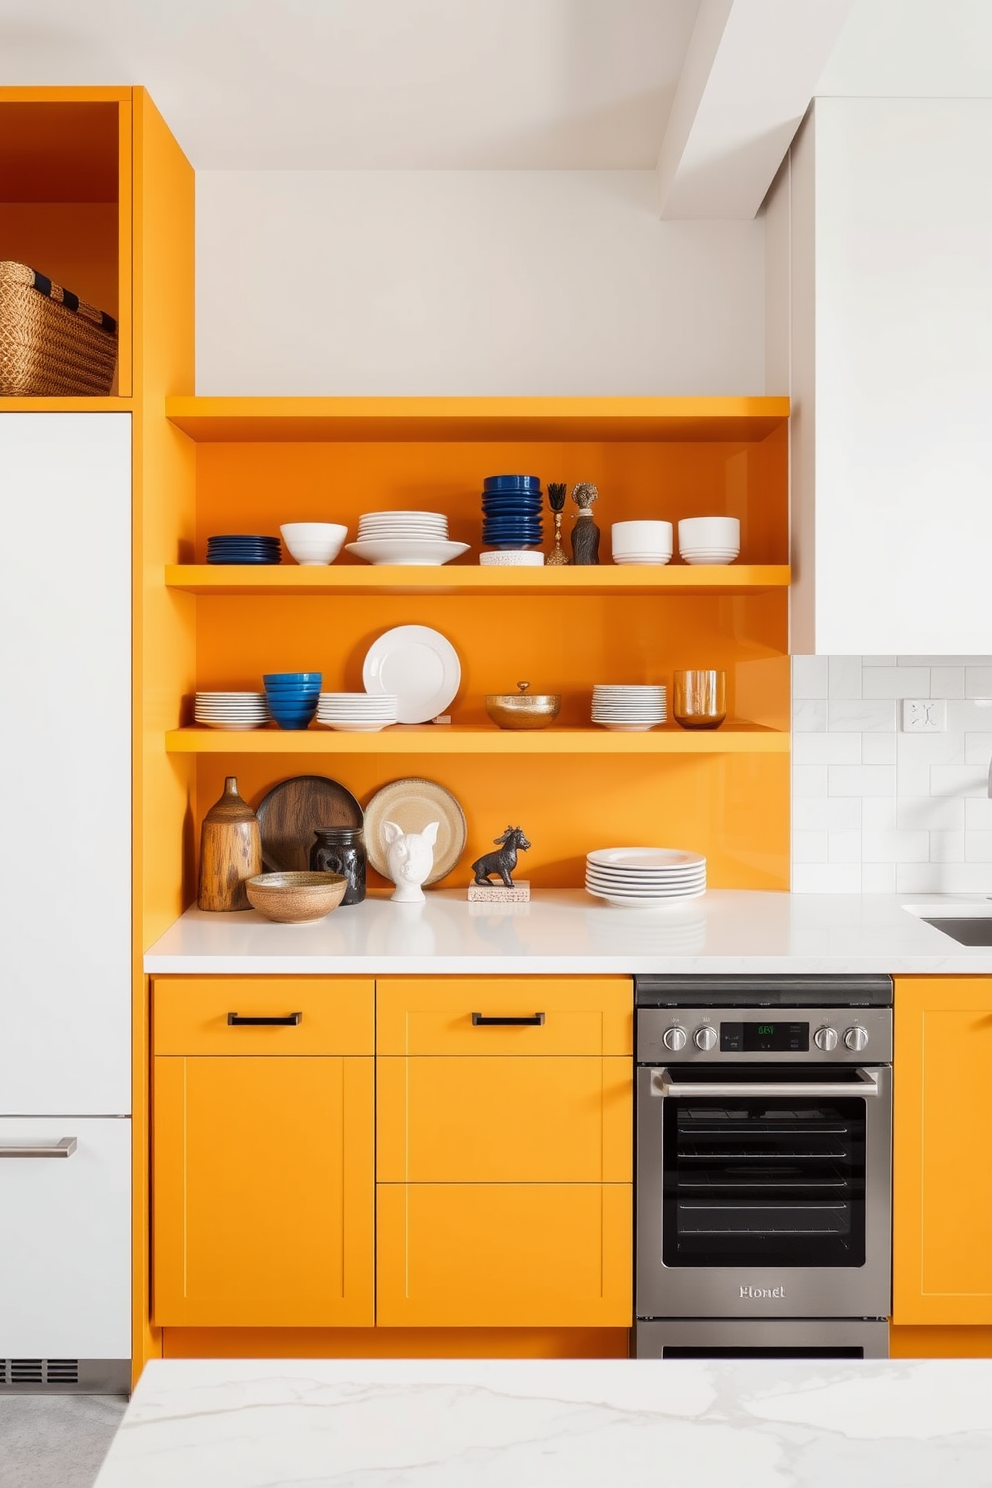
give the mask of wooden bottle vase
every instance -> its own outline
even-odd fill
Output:
[[[236,777],[226,777],[223,795],[204,816],[201,837],[198,907],[206,911],[226,912],[250,909],[244,881],[262,871],[260,827],[255,814],[239,794]]]

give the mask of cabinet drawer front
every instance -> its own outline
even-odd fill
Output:
[[[377,1012],[377,1053],[388,1055],[417,1054],[451,1055],[620,1055],[632,1053],[633,1011],[632,983],[629,978],[428,977],[378,979],[376,986]],[[503,1019],[527,1019],[532,1021],[511,1024]]]
[[[374,982],[353,978],[232,977],[228,978],[179,978],[157,977],[153,981],[153,1048],[156,1055],[369,1055],[374,1051]],[[298,1013],[302,1015],[297,1023],[271,1024],[229,1023],[231,1013],[241,1018],[287,1018]]]
[[[373,1324],[373,1060],[369,1058],[156,1058],[153,1063],[153,1317],[158,1326],[365,1326]]]
[[[628,1185],[480,1185],[377,1185],[377,1324],[385,1326],[630,1326],[632,1321],[632,1188]]]
[[[631,1182],[632,1172],[632,1061],[623,1057],[482,1057],[474,1059],[420,1056],[410,1058],[382,1057],[377,1062],[377,1177],[382,1182],[453,1183],[559,1182],[572,1183]]]
[[[7,1149],[28,1148],[58,1149],[58,1143],[75,1137],[76,1147],[67,1157],[0,1157],[0,1358],[127,1359],[131,1357],[131,1123],[128,1118],[57,1117],[0,1119],[0,1145]]]

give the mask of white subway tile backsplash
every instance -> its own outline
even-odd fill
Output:
[[[893,766],[839,765],[827,766],[827,793],[832,796],[848,796],[875,797],[892,795],[895,789],[896,771]]]
[[[860,831],[862,816],[862,802],[856,798],[825,798],[794,798],[792,804],[792,825],[794,831]]]
[[[930,667],[897,667],[883,667],[865,668],[862,681],[862,695],[866,698],[898,698],[911,697],[928,698],[930,694]]]
[[[992,696],[992,664],[982,666],[967,666],[965,670],[965,694],[967,698],[988,697]]]
[[[966,862],[983,863],[992,863],[992,831],[969,831],[964,834],[964,858]]]
[[[937,764],[930,767],[930,789],[932,795],[959,796],[986,796],[988,787],[987,771],[977,766],[971,765]]]
[[[927,861],[930,856],[930,834],[925,831],[884,831],[864,830],[863,835],[862,857],[865,862],[905,863]]]
[[[930,670],[931,686],[931,694],[932,698],[953,699],[964,698],[964,668],[960,666],[932,666]]]
[[[964,830],[936,830],[929,833],[930,841],[929,859],[933,862],[961,862],[966,859]]]
[[[937,832],[960,833],[964,831],[966,802],[963,798],[922,796],[918,797],[899,795],[895,802],[895,824],[898,828],[913,830],[922,829]]]
[[[862,859],[862,833],[858,831],[836,831],[827,833],[827,860],[831,863],[860,863]]]
[[[793,656],[792,661],[792,689],[794,699],[826,699],[828,695],[828,658],[821,656]]]
[[[798,864],[793,867],[792,887],[794,893],[859,893],[861,889],[861,864],[846,864]]]
[[[861,740],[862,754],[862,764],[896,764],[897,758],[897,739],[894,733],[869,733],[862,734]]]
[[[821,798],[827,796],[827,767],[823,765],[803,766],[792,764],[792,793],[794,798]]]
[[[794,830],[792,844],[793,863],[823,863],[827,861],[827,841],[828,835],[826,831],[812,831]]]
[[[869,700],[865,699],[832,699],[827,703],[828,717],[828,727],[831,731],[894,732],[896,727],[896,703],[894,699]]]
[[[859,699],[862,695],[862,672],[861,659],[857,657],[829,657],[828,662],[828,698],[833,699]]]
[[[793,657],[793,887],[795,892],[936,893],[992,893],[992,801],[988,796],[989,765],[992,760],[992,657],[984,656]],[[946,730],[932,734],[904,734],[897,726],[899,699],[930,698],[946,702]]]
[[[794,734],[810,732],[821,732],[827,729],[827,699],[794,699],[792,709],[792,728]]]
[[[796,765],[837,764],[861,764],[862,737],[860,733],[802,733],[793,738],[793,758]]]

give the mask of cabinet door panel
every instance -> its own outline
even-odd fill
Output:
[[[380,1182],[630,1182],[632,1160],[632,1063],[627,1058],[541,1057],[454,1058],[421,1056],[408,1059],[380,1057],[377,1070],[377,1176]]]
[[[448,976],[441,978],[382,978],[376,984],[376,1048],[379,1055],[630,1055],[633,1047],[633,992],[630,978],[477,977],[463,978]],[[518,1025],[473,1021],[473,1012],[485,1019],[543,1016],[543,1023]]]
[[[153,1036],[155,1054],[203,1055],[372,1055],[374,1047],[374,981],[356,978],[232,977],[155,978],[153,984]],[[298,1025],[229,1025],[227,1016],[233,1011],[241,1017],[280,1016],[298,1012],[302,1015]]]
[[[897,980],[895,1004],[894,1115],[894,1323],[992,1324],[992,979],[957,977]]]
[[[160,1057],[154,1060],[154,1107],[153,1317],[158,1325],[292,1326],[372,1325],[373,1320],[373,1063],[372,1059]]]
[[[4,537],[7,551],[20,559],[6,564],[0,591],[0,625],[5,638],[3,674],[9,731],[4,756],[4,836],[7,847],[0,866],[4,927],[0,961],[0,1113],[46,1115],[53,1112],[115,1116],[130,1113],[131,901],[131,420],[129,414],[3,413],[0,417],[0,463],[4,493]],[[55,889],[53,870],[66,875]]]
[[[627,1326],[631,1325],[632,1191],[630,1185],[499,1184],[379,1184],[377,1191],[377,1322],[384,1326]]]

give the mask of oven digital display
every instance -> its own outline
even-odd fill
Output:
[[[756,1022],[720,1022],[720,1048],[722,1052],[807,1052],[809,1048],[809,1022],[760,1021]]]

